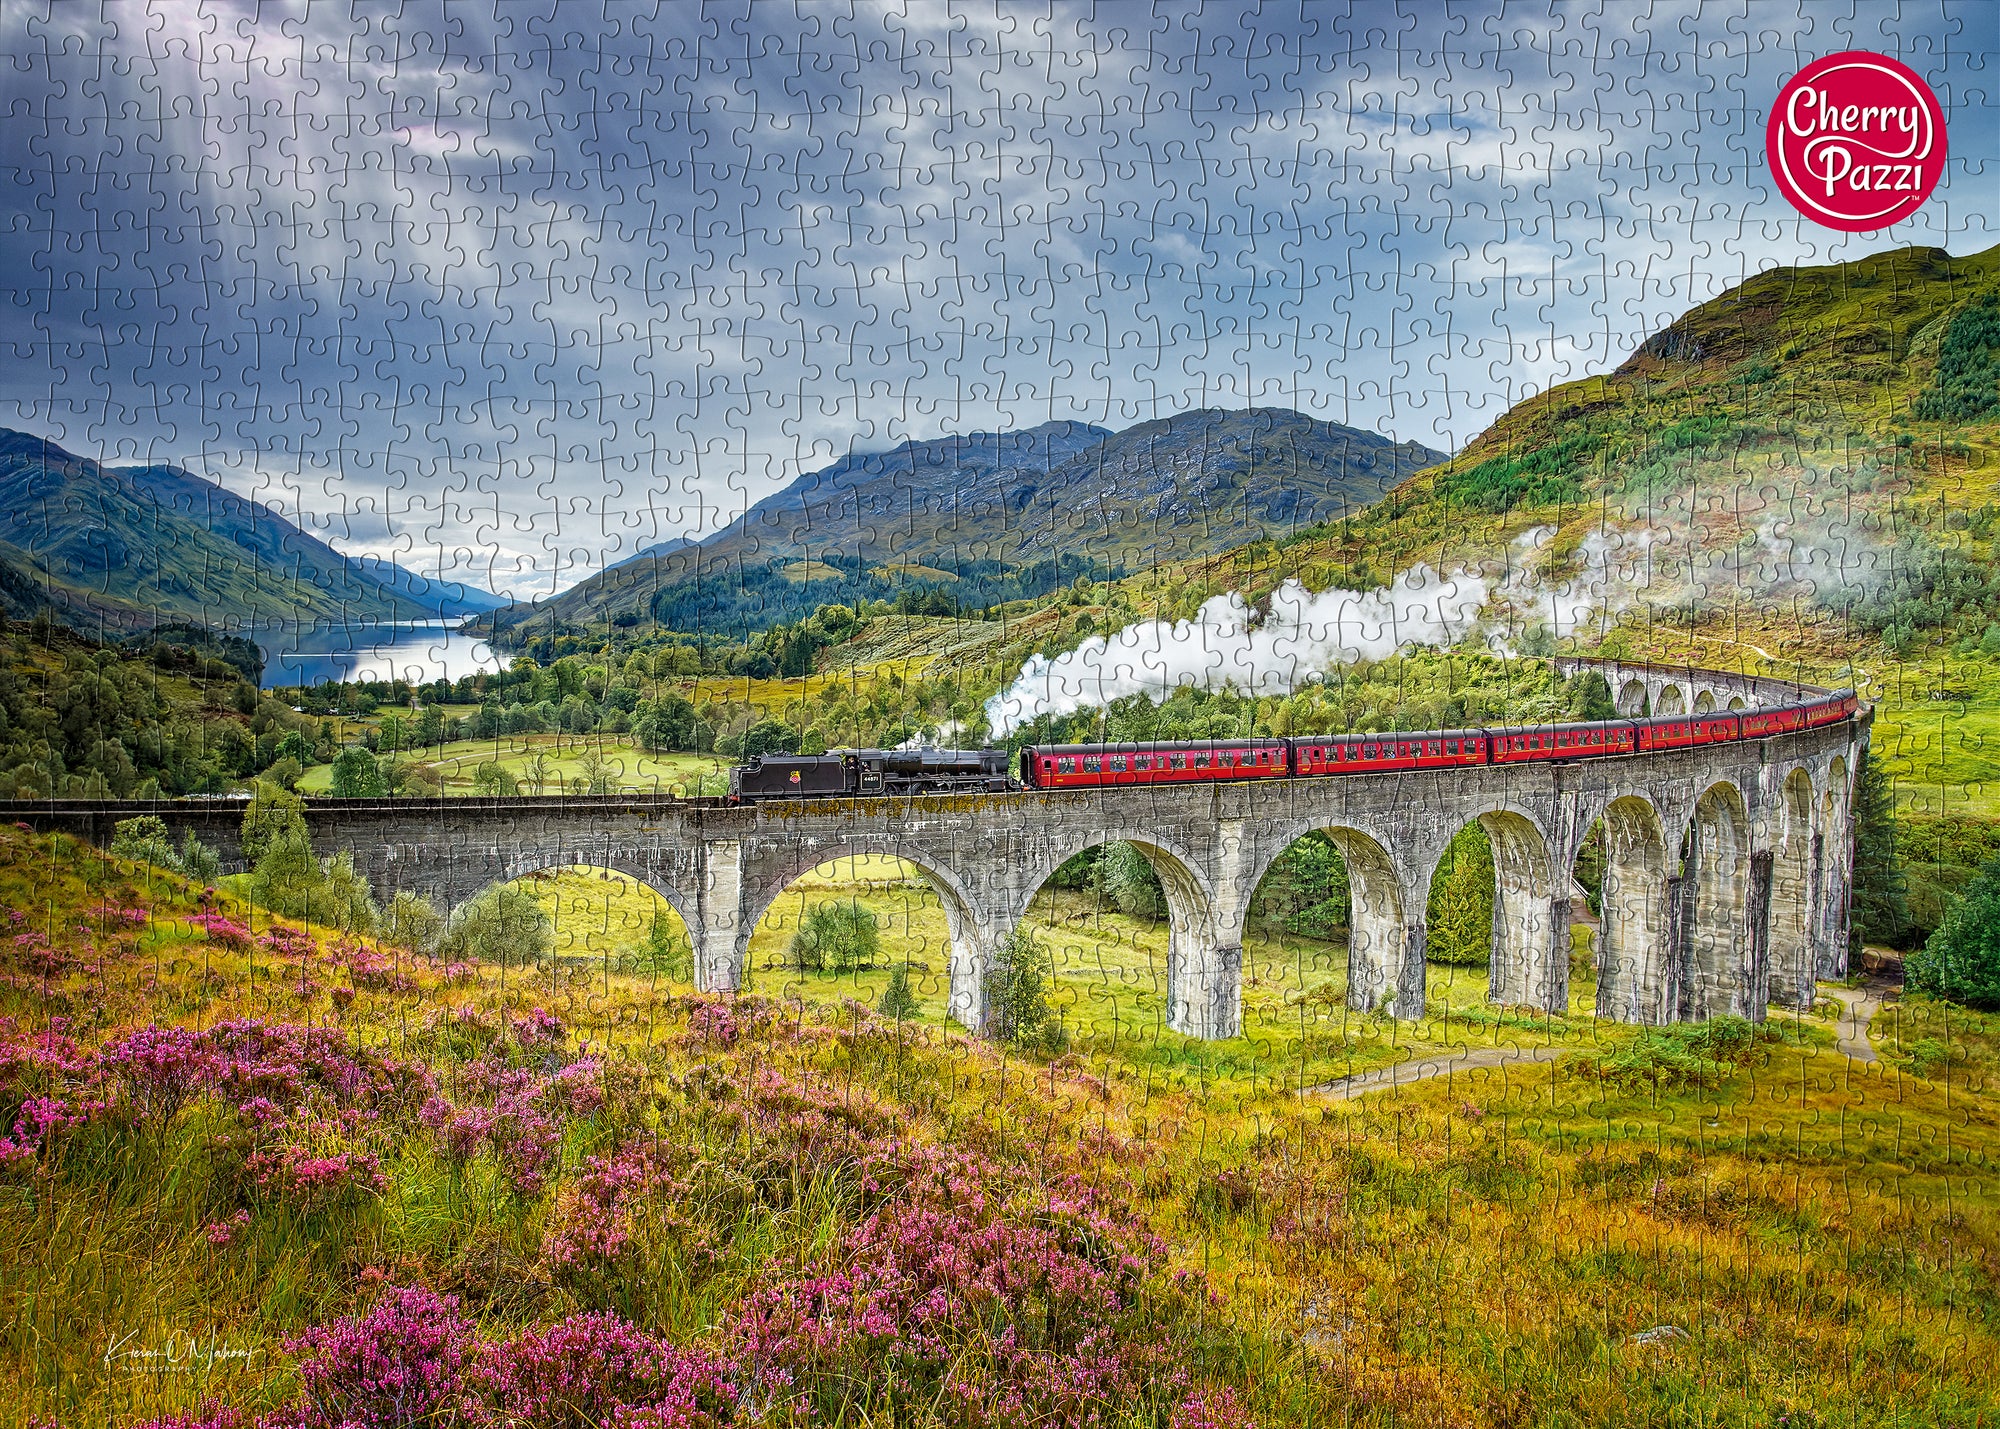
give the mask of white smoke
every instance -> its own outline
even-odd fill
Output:
[[[1106,636],[1092,636],[1072,652],[1031,658],[1011,686],[988,701],[985,712],[996,737],[1043,714],[1063,715],[1138,693],[1160,701],[1179,688],[1234,689],[1249,695],[1287,695],[1335,666],[1379,659],[1418,645],[1451,646],[1478,627],[1489,596],[1490,582],[1463,570],[1446,577],[1421,564],[1397,576],[1389,586],[1361,592],[1332,589],[1315,594],[1293,579],[1278,587],[1261,616],[1235,591],[1209,598],[1190,621],[1143,621]]]
[[[1515,538],[1487,573],[1460,569],[1445,577],[1421,563],[1372,591],[1309,591],[1295,579],[1283,583],[1260,615],[1236,591],[1212,597],[1190,621],[1143,621],[1106,636],[1092,636],[1068,654],[1031,657],[1013,683],[985,705],[996,738],[1041,715],[1064,715],[1138,693],[1160,702],[1178,688],[1233,689],[1252,696],[1287,695],[1340,666],[1375,660],[1418,646],[1449,647],[1473,635],[1497,655],[1513,656],[1521,637],[1532,631],[1590,648],[1638,604],[1685,611],[1711,602],[1729,588],[1764,593],[1803,586],[1822,597],[1843,586],[1872,583],[1882,558],[1875,542],[1822,524],[1772,519],[1756,529],[1754,539],[1718,547],[1697,525],[1668,518],[1627,527],[1601,526],[1563,557],[1553,552],[1557,528],[1538,525]]]
[[[1525,532],[1510,544],[1506,572],[1492,592],[1495,622],[1501,627],[1491,642],[1496,650],[1507,648],[1507,636],[1524,629],[1545,628],[1554,639],[1602,639],[1623,613],[1657,582],[1653,552],[1664,533],[1652,527],[1623,530],[1604,526],[1586,536],[1564,565],[1542,556],[1557,533],[1555,527],[1539,526]]]

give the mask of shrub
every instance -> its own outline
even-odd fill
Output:
[[[110,851],[114,857],[133,862],[146,863],[175,872],[181,871],[181,864],[164,821],[156,816],[144,815],[121,821],[115,825]]]
[[[479,1358],[472,1381],[489,1406],[479,1418],[494,1425],[532,1425],[539,1429],[589,1429],[616,1423],[692,1429],[732,1422],[735,1396],[722,1361],[698,1352],[685,1352],[609,1313],[587,1311],[488,1348]],[[635,1405],[653,1412],[627,1415]]]
[[[185,835],[177,856],[180,868],[189,879],[206,884],[213,884],[221,873],[221,860],[218,851],[201,841],[190,829]]]
[[[549,916],[531,892],[507,883],[487,888],[453,913],[447,923],[438,951],[450,961],[471,960],[514,966],[532,964],[553,949],[553,932]]]
[[[920,1010],[919,1004],[910,986],[908,971],[906,966],[898,966],[893,970],[888,984],[878,1004],[878,1012],[884,1017],[898,1022],[914,1018]]]
[[[1010,936],[988,978],[987,997],[989,1028],[997,1038],[1019,1048],[1056,1055],[1067,1045],[1067,1034],[1047,997],[1052,977],[1052,959],[1042,940],[1022,926]]]
[[[1924,944],[1905,960],[1907,982],[1913,989],[1981,1010],[2000,1010],[2000,857],[1984,863],[1946,914],[1943,922]]]
[[[472,1323],[459,1312],[457,1299],[418,1288],[394,1289],[366,1313],[311,1330],[285,1343],[288,1352],[298,1357],[302,1399],[287,1429],[383,1429],[458,1422],[475,1346]]]
[[[1719,1088],[1729,1075],[1748,1062],[1759,1045],[1777,1039],[1778,1032],[1735,1016],[1721,1016],[1705,1022],[1644,1030],[1606,1057],[1585,1057],[1580,1065],[1626,1090],[1672,1091]]]
[[[412,892],[404,891],[397,893],[391,902],[382,926],[382,935],[386,940],[425,954],[435,951],[444,927],[444,919],[428,899]]]
[[[295,836],[303,841],[307,838],[303,798],[272,783],[260,781],[253,789],[253,796],[243,815],[240,839],[245,858],[254,868],[279,841],[288,836]]]
[[[872,964],[880,948],[879,925],[875,915],[854,900],[836,900],[819,904],[806,914],[792,939],[789,950],[800,972],[846,973]]]
[[[644,971],[682,981],[692,981],[694,973],[692,944],[680,920],[664,909],[658,909],[653,914],[639,960]]]

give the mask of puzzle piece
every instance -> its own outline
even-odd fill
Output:
[[[959,1423],[1976,1423],[1992,1419],[2000,816],[1989,766],[2000,672],[2000,312],[1991,73],[2000,9],[1980,0],[1630,4],[1357,0],[1308,7],[739,4],[185,4],[4,9],[0,529],[0,991],[0,1419],[32,1425]]]

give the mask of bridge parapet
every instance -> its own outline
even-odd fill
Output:
[[[1551,661],[1557,673],[1567,678],[1589,669],[1604,674],[1621,717],[1661,716],[1738,708],[1767,708],[1800,702],[1828,692],[1803,682],[1740,672],[1718,671],[1692,667],[1560,655]]]

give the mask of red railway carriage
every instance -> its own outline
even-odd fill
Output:
[[[1732,741],[1741,737],[1741,720],[1736,712],[1710,712],[1670,716],[1635,722],[1638,736],[1637,745],[1640,752],[1696,746],[1716,742]]]
[[[1630,721],[1599,722],[1489,731],[1490,762],[1497,764],[1538,761],[1552,761],[1631,754],[1639,747],[1636,726]]]
[[[1290,741],[1294,773],[1301,776],[1331,775],[1349,772],[1376,772],[1384,770],[1446,768],[1485,764],[1487,737],[1479,731],[1428,731],[1424,732],[1390,732],[1373,735],[1296,738]]]
[[[1743,709],[1738,715],[1742,739],[1759,738],[1792,732],[1808,727],[1808,706],[1788,706],[1776,708]]]
[[[1837,722],[1854,717],[1859,711],[1860,703],[1857,691],[1843,690],[1817,701],[1808,703],[1805,707],[1805,726],[1814,727]]]
[[[1176,742],[1026,747],[1021,754],[1021,781],[1025,786],[1044,789],[1208,782],[1287,777],[1290,772],[1286,742],[1277,738],[1233,741]]]

